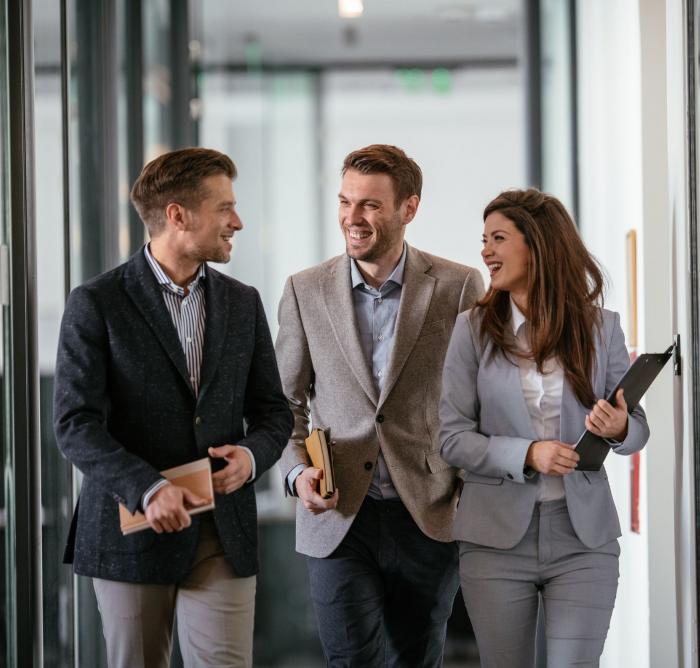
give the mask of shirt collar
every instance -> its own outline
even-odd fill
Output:
[[[144,255],[159,284],[175,292],[180,293],[184,292],[183,288],[175,284],[165,272],[159,263],[153,256],[150,250],[150,242],[144,245]],[[202,263],[199,268],[194,280],[189,284],[188,288],[190,291],[197,284],[199,280],[206,277],[205,263]]]
[[[513,334],[517,337],[518,332],[524,323],[528,322],[525,316],[515,303],[511,297],[510,301],[511,305],[511,323],[513,331]]]
[[[381,290],[387,283],[392,282],[398,286],[402,286],[403,282],[405,265],[407,253],[407,248],[405,242],[403,246],[403,251],[398,263],[390,275],[378,290]],[[352,257],[350,262],[352,287],[365,286],[366,282],[357,266],[356,262]]]

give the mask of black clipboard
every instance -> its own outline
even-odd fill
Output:
[[[630,367],[607,397],[607,401],[614,406],[616,393],[619,389],[623,389],[628,412],[632,411],[673,354],[674,346],[670,346],[664,353],[640,355]],[[575,470],[582,471],[599,471],[605,459],[611,448],[605,439],[595,435],[586,429],[574,447],[580,458]]]

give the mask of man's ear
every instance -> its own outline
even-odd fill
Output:
[[[420,198],[416,195],[412,195],[406,199],[402,205],[403,211],[403,224],[405,225],[411,222],[415,216],[417,212],[420,201]]]
[[[176,231],[184,231],[187,225],[185,208],[181,204],[174,202],[170,202],[165,209],[166,225],[171,225]]]

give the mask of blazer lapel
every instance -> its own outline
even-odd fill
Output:
[[[194,396],[194,392],[189,379],[184,353],[171,317],[166,308],[161,290],[150,267],[149,268],[142,249],[134,254],[129,262],[124,275],[124,288],[154,333],[158,340]]]
[[[206,267],[207,275],[205,281],[206,318],[204,343],[200,376],[200,382],[199,397],[202,397],[218,368],[228,329],[228,322],[231,299],[227,298],[226,287],[222,278],[218,273]]]
[[[390,358],[384,385],[379,401],[380,405],[384,402],[395,384],[407,360],[417,341],[428,311],[435,286],[435,279],[426,273],[430,269],[431,265],[420,252],[408,246],[400,304],[396,322],[392,352]]]
[[[363,352],[359,338],[352,293],[349,258],[344,254],[331,267],[327,281],[323,281],[320,286],[329,320],[340,349],[362,388],[376,406],[378,399],[378,393],[370,371],[369,364]]]

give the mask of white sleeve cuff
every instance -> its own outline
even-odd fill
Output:
[[[307,465],[300,463],[293,468],[287,476],[286,480],[288,493],[295,497],[298,496],[296,492],[295,485],[295,481],[298,476],[303,470],[307,468]]]
[[[245,482],[251,482],[255,480],[256,476],[256,462],[252,452],[248,447],[244,446],[238,446],[247,453],[250,459],[251,463],[251,477]]]
[[[158,481],[151,486],[142,496],[141,502],[141,506],[144,513],[152,497],[155,493],[157,491],[165,485],[170,484],[168,480],[163,478]]]

